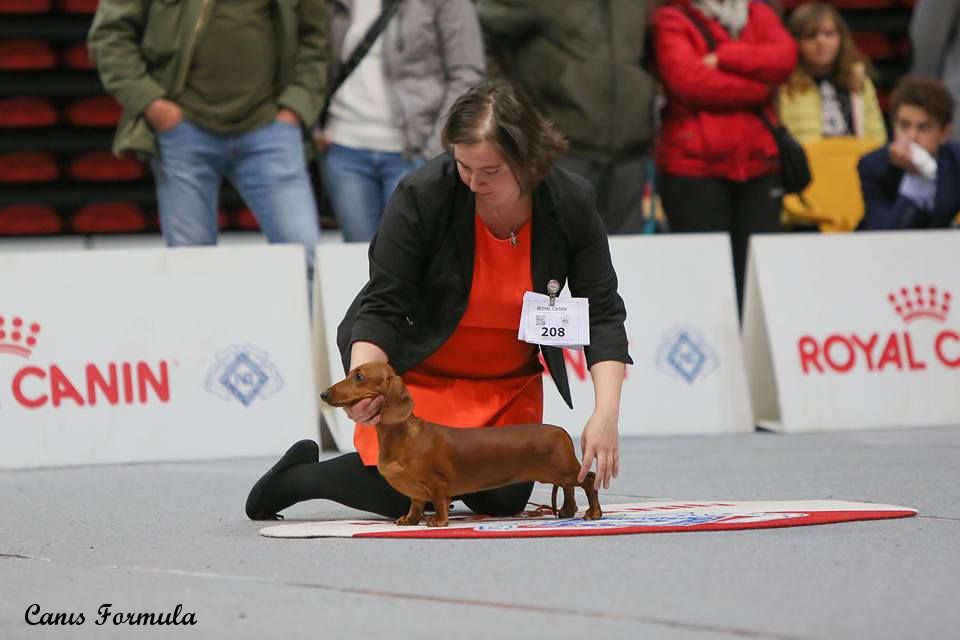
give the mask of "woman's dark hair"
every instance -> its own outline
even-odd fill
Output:
[[[797,42],[815,36],[824,20],[832,21],[840,36],[840,44],[836,60],[828,78],[832,84],[847,92],[857,92],[863,90],[863,79],[865,75],[873,75],[874,71],[868,58],[857,49],[848,26],[837,9],[830,4],[823,2],[811,2],[799,6],[791,14],[787,23],[788,30]],[[810,84],[810,71],[804,68],[804,63],[801,56],[797,71],[802,73],[794,73],[787,83],[788,92],[793,92]]]
[[[954,100],[950,92],[941,81],[931,78],[912,76],[906,76],[900,80],[891,95],[891,113],[895,117],[900,106],[905,104],[918,107],[924,110],[944,127],[950,124],[953,120]]]
[[[442,133],[442,144],[449,152],[455,144],[472,145],[487,141],[496,146],[518,180],[523,191],[530,192],[543,180],[558,158],[566,152],[568,145],[566,138],[552,121],[542,116],[525,95],[509,82],[500,79],[485,81],[471,88],[457,99],[449,110]]]

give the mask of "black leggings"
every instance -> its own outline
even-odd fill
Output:
[[[274,513],[302,501],[312,499],[328,499],[355,509],[370,512],[395,519],[407,513],[411,500],[393,488],[373,466],[364,466],[358,453],[349,453],[329,460],[294,465],[278,473],[264,489],[257,510]],[[527,482],[451,498],[463,501],[469,509],[479,514],[498,516],[513,515],[524,511],[533,489],[533,482]]]
[[[661,195],[663,208],[672,232],[730,232],[738,306],[742,308],[749,236],[756,233],[770,233],[779,231],[783,193],[780,175],[766,176],[743,182],[714,178],[698,178],[669,175],[663,175],[661,182]]]

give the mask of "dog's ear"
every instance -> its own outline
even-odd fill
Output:
[[[384,400],[380,416],[381,423],[392,424],[403,422],[409,418],[413,410],[413,401],[400,376],[394,375],[387,379],[385,387]]]

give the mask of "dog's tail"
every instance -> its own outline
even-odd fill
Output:
[[[557,504],[557,496],[560,486],[554,483],[553,487],[551,501],[551,509],[554,517],[559,517],[558,513]]]

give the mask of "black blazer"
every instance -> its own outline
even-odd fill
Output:
[[[891,163],[889,151],[885,146],[862,157],[858,164],[858,169],[865,206],[865,213],[856,230],[943,228],[949,227],[960,209],[960,144],[952,140],[940,147],[937,159],[938,165],[937,190],[933,210],[924,209],[899,193],[899,186],[905,172]]]
[[[453,156],[445,152],[402,179],[387,205],[378,233],[369,248],[370,280],[359,293],[339,326],[337,340],[345,371],[349,368],[351,345],[358,340],[374,343],[385,351],[394,369],[401,373],[413,368],[438,349],[453,333],[466,310],[473,273],[475,246],[475,196],[460,179]],[[632,364],[627,347],[624,304],[617,292],[617,277],[611,261],[605,228],[597,211],[592,188],[586,180],[556,167],[533,192],[531,265],[534,290],[545,294],[548,280],[569,281],[572,295],[589,298],[591,345],[584,348],[588,366],[607,359]],[[573,407],[561,349],[553,347],[540,348],[552,377],[568,406]]]

